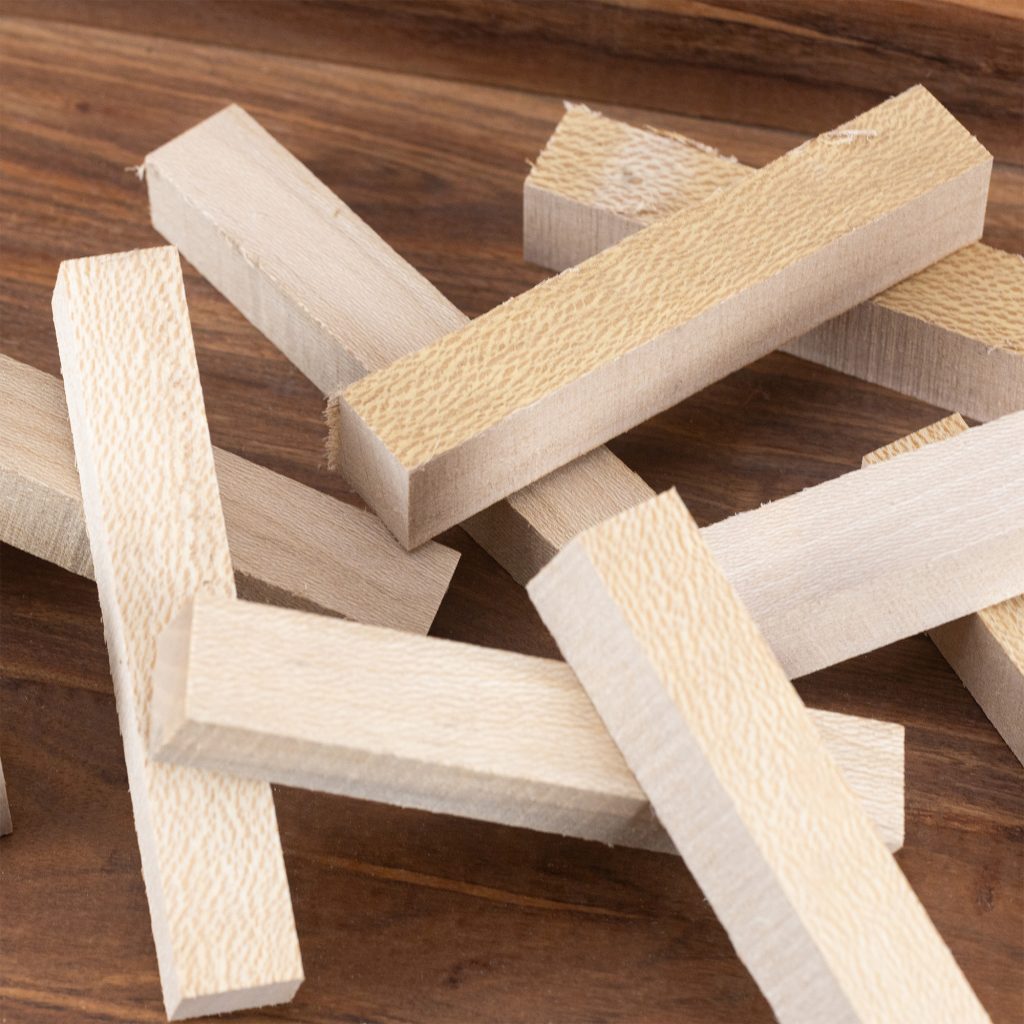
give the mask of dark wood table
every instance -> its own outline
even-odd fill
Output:
[[[925,80],[997,154],[986,240],[1017,252],[1024,248],[1024,173],[1020,160],[1021,8],[996,0],[938,4],[822,3],[504,3],[282,4],[38,3],[8,0],[2,27],[2,351],[58,373],[49,299],[60,259],[161,243],[149,224],[144,187],[129,170],[150,150],[233,100],[243,105],[468,314],[477,315],[545,276],[521,261],[521,179],[560,115],[562,94],[589,97],[609,112],[676,129],[758,164],[916,80]],[[679,859],[281,788],[275,794],[307,978],[293,1004],[235,1018],[383,1022],[763,1021],[772,1015]],[[2,549],[2,749],[16,832],[0,842],[0,1019],[7,1021],[162,1021],[163,1012],[95,586],[6,546]],[[898,860],[994,1020],[1011,1023],[1024,1016],[1024,772],[927,638],[915,637],[797,682],[809,705],[901,722],[907,726],[907,840]],[[611,448],[657,489],[675,486],[703,524],[856,468],[863,453],[940,417],[940,410],[776,353],[613,442]],[[229,304],[186,266],[186,282],[213,442],[341,498],[350,496],[322,464],[321,396]],[[433,631],[438,635],[539,654],[557,653],[519,586],[458,530],[443,538],[464,554]]]

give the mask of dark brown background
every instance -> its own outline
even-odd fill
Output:
[[[60,259],[160,243],[149,225],[144,188],[127,170],[150,150],[232,100],[242,104],[471,316],[544,277],[521,261],[521,179],[559,117],[566,94],[635,120],[679,129],[757,165],[915,81],[924,81],[997,155],[986,240],[1015,252],[1024,248],[1021,110],[1022,26],[1017,0],[926,3],[681,2],[653,0],[563,3],[140,3],[6,0],[2,5],[2,351],[56,373],[59,368],[48,303]],[[277,805],[307,977],[294,1004],[265,1011],[263,1018],[389,1022],[762,1021],[771,1015],[680,860],[279,788]],[[163,1012],[94,585],[4,546],[2,550],[2,749],[16,831],[0,843],[0,1018],[10,1021],[161,1021]],[[927,639],[919,636],[798,682],[810,705],[903,722],[907,727],[907,845],[897,858],[995,1021],[1019,1021],[1024,1013],[1024,772]],[[855,468],[864,452],[937,418],[941,411],[777,353],[615,441],[611,447],[657,489],[675,485],[702,524]],[[214,442],[339,497],[345,487],[322,468],[321,400],[313,387],[188,267],[187,288]],[[441,635],[528,652],[556,654],[520,588],[459,531],[445,538],[465,553],[434,630]]]

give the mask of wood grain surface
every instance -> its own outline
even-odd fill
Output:
[[[211,5],[176,5],[175,40],[146,20],[160,4],[133,5],[138,20],[113,31],[71,23],[102,20],[107,4],[6,4],[2,26],[1,350],[52,373],[59,368],[48,302],[60,259],[160,243],[149,224],[145,188],[129,171],[147,152],[233,100],[242,104],[465,312],[475,316],[541,280],[544,272],[521,261],[521,188],[526,169],[561,115],[562,91],[579,96],[549,47],[549,78],[509,56],[507,63],[534,92],[444,81],[441,57],[423,56],[435,35],[406,37],[401,67],[435,75],[355,68],[340,58],[387,64],[373,48],[331,56],[326,33],[298,31],[326,5],[296,5],[274,33],[255,31],[278,5]],[[418,1022],[769,1021],[771,1013],[679,859],[293,790],[276,789],[276,803],[307,979],[293,1004],[231,1020]],[[0,1015],[11,1021],[161,1021],[163,1012],[96,592],[92,584],[5,546],[0,554],[1,743],[15,832],[0,841]],[[1024,772],[929,640],[919,636],[803,679],[797,690],[813,706],[888,719],[907,725],[907,842],[897,859],[994,1021],[1019,1021],[1024,993]],[[703,525],[856,468],[864,453],[940,418],[941,410],[776,353],[612,442],[612,450],[658,491],[674,485]],[[844,81],[862,70],[830,58],[831,4],[804,5],[819,22],[804,50],[798,104],[788,78],[749,107],[727,74],[691,96],[714,121],[607,105],[615,115],[679,130],[759,165],[845,115],[847,96],[856,110],[908,82],[899,46],[956,53],[955,86],[989,110],[973,130],[1003,160],[1020,104],[1000,85],[1016,44],[997,3],[971,18],[965,4],[905,5],[915,17],[897,26],[880,3],[857,5],[888,45],[872,66],[867,99]],[[186,284],[213,442],[342,499],[343,484],[323,468],[322,396],[187,265]],[[435,625],[435,634],[543,656],[557,654],[522,589],[458,530],[442,538],[464,553]],[[1024,172],[1003,162],[995,169],[985,240],[999,248],[1024,250]],[[615,57],[593,49],[589,61],[605,60],[608,83],[630,80]],[[618,95],[657,108],[652,92]]]

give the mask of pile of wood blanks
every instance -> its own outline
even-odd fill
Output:
[[[1024,750],[1024,261],[980,245],[992,157],[923,87],[913,88],[755,171],[680,136],[634,128],[570,106],[524,185],[525,255],[561,273],[471,323],[240,107],[229,107],[146,156],[143,167],[153,224],[170,246],[65,261],[57,277],[52,306],[64,382],[0,357],[0,539],[97,580],[166,1010],[176,1020],[290,1000],[304,977],[270,788],[270,781],[681,855],[780,1021],[960,1022],[989,1019],[891,855],[903,845],[903,729],[899,724],[806,709],[789,680],[926,629],[1019,759]],[[656,495],[602,444],[778,346],[963,413],[891,444],[842,477],[699,530],[675,491]],[[182,280],[179,251],[324,392],[331,460],[373,511],[356,510],[211,446]],[[458,557],[432,538],[458,523],[526,588],[565,663],[426,637]]]

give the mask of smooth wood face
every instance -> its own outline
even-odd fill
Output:
[[[931,638],[982,708],[1018,759],[1024,764],[1024,593],[929,631]],[[963,433],[969,427],[958,413],[875,450],[864,457],[864,465],[875,464]]]
[[[909,454],[897,462],[873,465],[707,527],[703,537],[791,679],[942,624],[1018,594],[1024,582],[1024,410]]]
[[[959,408],[975,419],[989,420],[1024,407],[1024,258],[977,243],[951,255],[857,307],[783,346],[785,351],[942,406]],[[685,136],[631,126],[575,104],[566,111],[524,182],[524,258],[558,271],[578,263],[661,218],[704,201],[720,189],[733,187],[754,173],[753,169]]]
[[[331,451],[347,477],[407,548],[421,542],[771,350],[981,236],[991,163],[987,152],[922,88],[914,88],[794,151],[729,190],[719,192],[695,209],[674,214],[385,369],[369,375],[330,400]]]
[[[800,699],[703,540],[696,524],[675,492],[668,492],[578,536],[528,586],[529,594],[733,942],[781,1022],[948,1022],[989,1021],[942,939],[829,757]]]
[[[154,228],[166,237],[327,396],[464,325],[467,319],[340,200],[240,107],[230,106],[146,156],[144,168]],[[253,218],[253,209],[263,211],[264,217]]]
[[[198,598],[169,625],[160,639],[151,750],[157,759],[343,795],[662,852],[675,851],[566,663],[349,623],[232,600]],[[892,723],[812,711],[826,744],[890,850],[903,842],[903,729]]]
[[[376,517],[218,448],[213,450],[236,584],[245,598],[352,618],[356,621],[426,633],[445,593],[459,554],[436,543],[410,554],[397,545]],[[0,354],[0,536],[4,541],[78,574],[93,578],[84,514],[63,390],[58,379]]]
[[[177,39],[484,83],[717,119],[742,125],[763,125],[815,134],[920,81],[927,81],[938,97],[1003,160],[1024,158],[1019,129],[1019,70],[1024,60],[1022,14],[1013,0],[901,1],[897,17],[887,0],[866,0],[840,7],[821,0],[722,0],[674,3],[657,0],[577,0],[559,5],[527,0],[408,0],[384,5],[358,0],[307,3],[285,20],[274,0],[220,0],[211,10],[205,5],[138,4],[128,0],[50,0],[43,8],[29,0],[8,0],[9,11]]]
[[[53,313],[87,524],[115,691],[166,1011],[171,1020],[288,1001],[302,982],[302,967],[270,788],[264,784],[153,762],[145,751],[155,696],[153,674],[158,634],[186,600],[202,592],[234,598],[234,581],[177,252],[167,247],[62,262],[53,293]]]
[[[527,167],[563,114],[562,96],[530,95],[237,50],[248,20],[217,49],[161,38],[15,19],[2,22],[4,190],[0,194],[2,351],[54,374],[60,368],[48,306],[58,263],[64,256],[155,245],[144,184],[123,169],[231,102],[238,102],[468,315],[479,316],[545,276],[522,260],[521,187]],[[711,1024],[768,1024],[773,1017],[680,858],[281,787],[275,801],[307,976],[294,1001],[273,1011],[275,1019],[314,1024],[402,1019],[431,1024],[635,1023],[686,1018]],[[8,1016],[32,1024],[135,1024],[165,1020],[95,585],[6,545],[0,548],[0,742],[16,829],[0,843],[3,1003]],[[1018,1024],[1024,856],[1017,829],[1024,815],[1024,771],[928,638],[916,636],[797,681],[797,690],[811,706],[907,725],[907,842],[896,858],[995,1021]],[[658,492],[675,485],[702,526],[858,468],[864,453],[942,417],[942,410],[782,354],[773,354],[612,442],[613,452]],[[323,467],[322,395],[186,262],[185,281],[213,442],[336,498],[354,501],[342,478]],[[436,635],[552,658],[558,653],[519,586],[459,530],[443,538],[463,555],[432,630]],[[681,132],[759,166],[799,143],[795,134],[618,109],[614,116]],[[1004,248],[1021,249],[1020,173],[1001,165],[992,176],[985,240]],[[823,84],[798,111],[829,127],[833,92]],[[937,33],[945,7],[921,18],[917,38]],[[198,16],[198,5],[167,16],[176,25]],[[296,25],[304,6],[279,23],[275,39]],[[267,1013],[240,1013],[231,1021],[257,1024]],[[971,91],[988,89],[986,78],[970,73]],[[139,16],[165,5],[133,5]],[[890,11],[886,33],[902,32]]]

